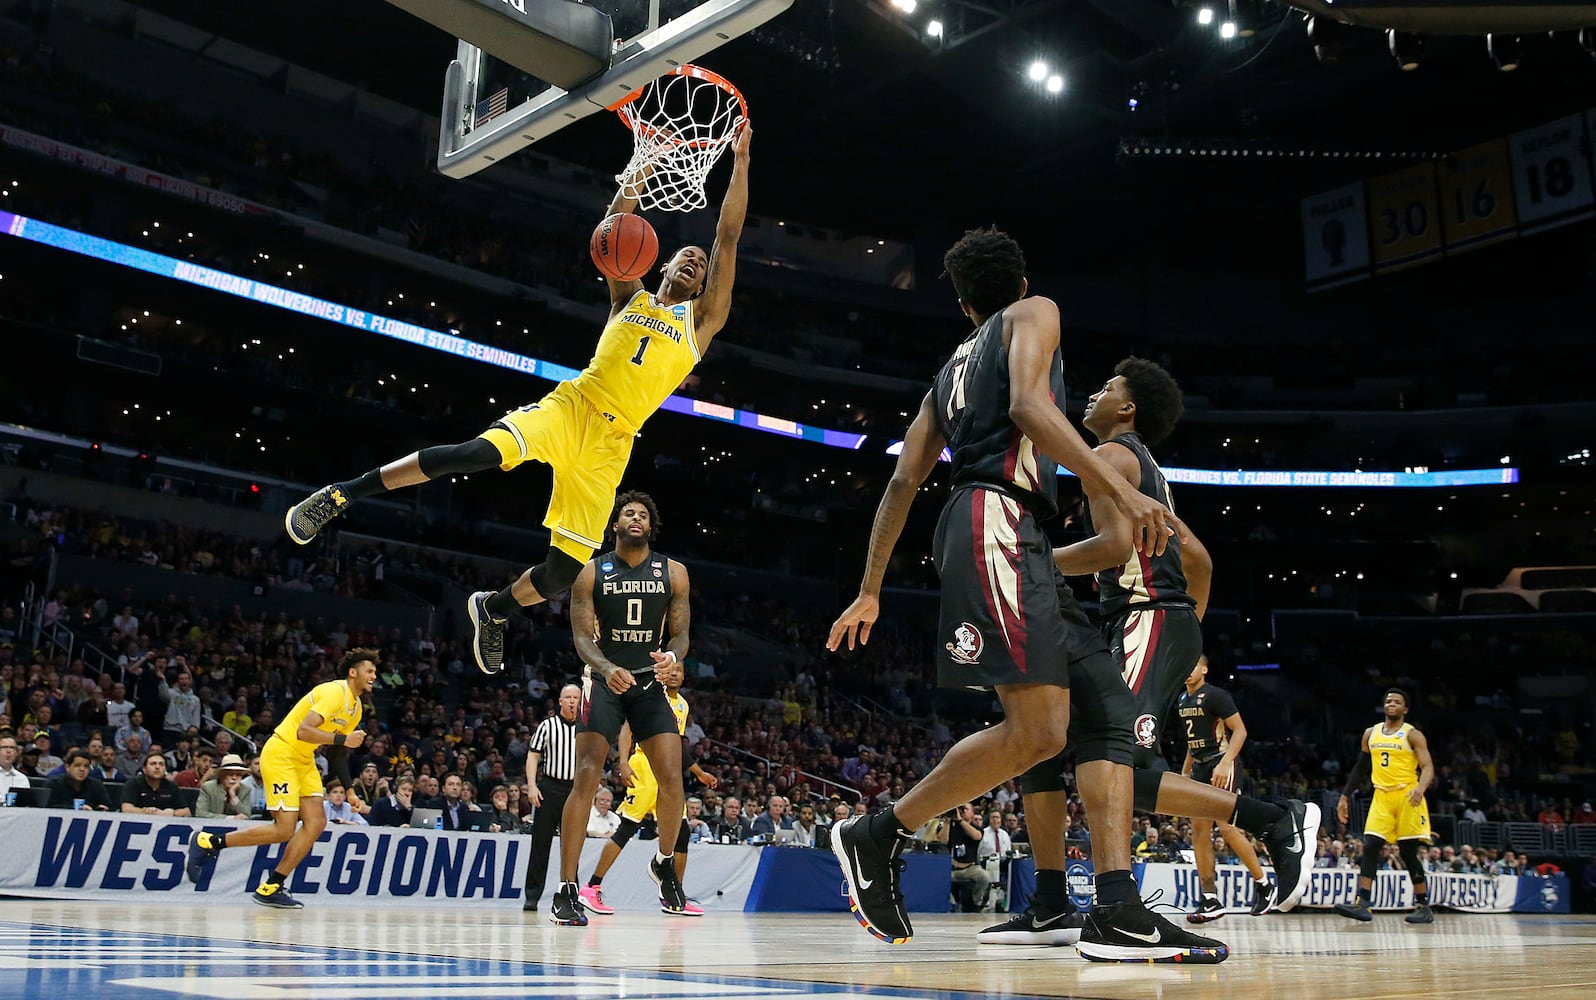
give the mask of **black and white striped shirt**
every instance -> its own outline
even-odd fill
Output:
[[[544,720],[533,733],[528,752],[540,754],[538,772],[539,776],[565,781],[573,780],[576,758],[575,738],[576,728],[575,720],[568,722],[561,716],[557,714]]]

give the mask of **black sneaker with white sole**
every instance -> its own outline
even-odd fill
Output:
[[[662,859],[657,857],[649,862],[648,875],[657,886],[661,911],[667,913],[684,913],[687,903],[682,884],[676,873],[674,859],[669,857]]]
[[[338,487],[329,485],[313,493],[289,509],[285,515],[285,528],[291,540],[300,545],[308,545],[320,530],[347,510],[351,502]]]
[[[1006,921],[986,928],[979,932],[976,939],[979,944],[1014,945],[1037,945],[1056,946],[1074,944],[1079,940],[1086,922],[1086,915],[1077,911],[1071,911],[1052,914],[1041,912],[1033,905]]]
[[[1219,941],[1187,931],[1148,909],[1139,900],[1134,902],[1093,906],[1076,947],[1081,956],[1091,961],[1196,964],[1218,964],[1230,956],[1228,946]]]
[[[908,943],[913,933],[900,887],[900,876],[907,863],[900,858],[906,844],[905,838],[894,836],[886,844],[870,836],[867,816],[857,816],[838,823],[832,830],[831,848],[842,869],[852,912],[861,925],[875,937],[890,944]]]
[[[1321,814],[1319,805],[1292,799],[1286,803],[1286,816],[1281,819],[1265,838],[1276,875],[1277,897],[1274,908],[1280,912],[1288,912],[1299,904],[1308,886],[1318,845],[1318,833]]]
[[[487,600],[494,595],[492,591],[473,592],[468,602],[468,613],[473,626],[472,652],[477,665],[484,674],[495,675],[504,670],[504,642],[506,619],[495,617],[486,606]]]
[[[1225,907],[1216,896],[1205,894],[1196,910],[1188,914],[1186,918],[1188,922],[1196,924],[1214,921],[1224,916],[1227,911]]]
[[[573,926],[586,926],[588,922],[585,909],[580,900],[577,886],[573,883],[567,883],[560,886],[555,893],[551,905],[550,918],[555,924]]]
[[[1265,882],[1255,883],[1255,897],[1250,910],[1252,916],[1265,915],[1273,905],[1278,891],[1275,882]]]

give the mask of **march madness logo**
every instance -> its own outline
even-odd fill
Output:
[[[956,662],[968,665],[978,664],[983,645],[979,631],[967,621],[957,627],[954,633],[954,641],[946,644],[945,648]]]
[[[1134,727],[1135,738],[1137,745],[1146,748],[1154,748],[1156,744],[1157,721],[1155,716],[1148,714],[1142,714],[1135,720]]]

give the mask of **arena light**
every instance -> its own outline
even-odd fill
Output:
[[[944,26],[941,20],[933,19],[927,23],[926,32],[930,37],[939,39],[943,37],[944,33]]]
[[[1321,64],[1333,65],[1339,62],[1349,42],[1353,30],[1346,25],[1329,17],[1313,16],[1307,20],[1307,35],[1313,47],[1317,59]]]
[[[1387,32],[1389,52],[1403,71],[1412,71],[1419,68],[1423,59],[1426,44],[1422,36],[1392,29]]]
[[[1522,42],[1520,36],[1494,33],[1486,36],[1488,52],[1498,69],[1504,72],[1511,72],[1519,68],[1522,57]]]
[[[1198,25],[1207,26],[1213,23],[1215,17],[1214,10],[1210,7],[1201,7],[1197,12],[1196,18]]]
[[[1049,76],[1049,69],[1046,63],[1040,60],[1035,60],[1028,66],[1027,75],[1031,81],[1041,83]]]
[[[1048,92],[1052,94],[1058,94],[1062,92],[1064,88],[1064,80],[1061,75],[1055,74],[1048,77],[1045,85]]]
[[[891,0],[891,5],[905,14],[912,14],[917,8],[917,0]]]
[[[1236,22],[1228,20],[1221,24],[1219,32],[1221,38],[1227,40],[1237,38],[1238,30]]]

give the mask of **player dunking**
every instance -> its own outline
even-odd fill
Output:
[[[539,401],[513,410],[469,442],[426,448],[351,480],[324,487],[290,508],[285,517],[289,537],[303,545],[359,499],[449,476],[497,468],[507,471],[530,459],[553,467],[553,487],[544,523],[553,532],[548,557],[501,591],[473,593],[467,609],[474,626],[473,651],[478,668],[491,675],[503,669],[504,624],[515,609],[536,605],[569,588],[587,559],[601,546],[607,517],[640,427],[689,374],[727,321],[735,276],[737,245],[746,215],[751,128],[744,124],[733,142],[734,164],[710,254],[695,245],[682,248],[663,267],[659,290],[648,294],[639,281],[607,280],[613,305],[591,362],[575,379],[559,384]],[[638,202],[618,191],[606,214],[633,212]]]
[[[1425,735],[1406,721],[1409,704],[1406,692],[1392,687],[1384,697],[1384,723],[1366,729],[1362,735],[1362,751],[1337,806],[1337,817],[1344,826],[1348,820],[1350,799],[1372,775],[1375,791],[1364,825],[1362,863],[1355,903],[1335,905],[1338,914],[1365,922],[1374,919],[1370,909],[1373,883],[1384,847],[1394,839],[1413,884],[1416,910],[1405,918],[1408,923],[1433,923],[1433,912],[1428,904],[1426,872],[1418,856],[1418,845],[1430,841],[1432,834],[1425,794],[1434,777],[1433,763]]]
[[[1013,239],[993,229],[966,233],[943,258],[964,312],[976,327],[941,370],[911,426],[875,520],[860,594],[833,625],[826,646],[866,642],[878,616],[882,578],[913,498],[947,445],[952,451],[952,488],[935,533],[934,554],[941,581],[938,682],[945,687],[994,689],[1005,713],[1003,721],[957,743],[929,774],[893,807],[837,824],[831,838],[856,916],[869,932],[890,943],[905,943],[913,935],[899,884],[898,857],[918,826],[1062,751],[1071,722],[1070,631],[1054,588],[1049,549],[1037,521],[1057,511],[1057,461],[1076,472],[1096,493],[1119,505],[1149,555],[1163,550],[1173,519],[1161,504],[1135,490],[1080,439],[1055,401],[1064,393],[1058,309],[1048,298],[1026,298],[1025,257]],[[1081,792],[1103,825],[1097,880],[1098,902],[1088,931],[1106,960],[1219,962],[1228,953],[1223,945],[1189,933],[1147,910],[1139,898],[1129,862],[1131,800],[1128,731],[1121,722],[1122,762],[1106,750],[1079,766]]]
[[[197,832],[189,846],[186,870],[189,880],[197,882],[225,848],[288,842],[277,866],[251,894],[255,903],[278,908],[298,908],[304,905],[290,895],[283,882],[303,860],[326,827],[327,817],[322,804],[324,787],[313,756],[318,746],[344,750],[361,747],[366,732],[356,729],[363,715],[361,698],[375,686],[377,652],[358,648],[348,651],[338,665],[345,678],[319,684],[298,701],[264,744],[261,754],[261,777],[266,789],[266,806],[275,822],[232,831],[221,837],[208,831]],[[346,784],[352,783],[348,772],[347,753],[328,753],[335,772]]]
[[[579,573],[571,593],[571,622],[575,649],[586,665],[576,739],[577,764],[571,793],[563,813],[561,831],[582,831],[610,749],[626,725],[647,759],[658,788],[654,810],[657,816],[678,817],[684,815],[685,794],[682,769],[682,738],[658,668],[681,664],[689,647],[690,614],[688,573],[683,565],[651,549],[662,521],[650,496],[634,490],[618,497],[613,522],[615,549],[592,559]],[[553,898],[551,918],[555,923],[580,926],[588,923],[576,884],[583,837],[561,837],[561,883]],[[659,887],[661,909],[668,913],[685,914],[687,904],[673,856],[676,843],[668,825],[662,825],[658,849],[648,872]]]
[[[1200,656],[1185,681],[1185,690],[1175,706],[1187,747],[1181,775],[1234,792],[1236,760],[1246,740],[1246,729],[1231,694],[1206,682],[1208,662],[1206,655]],[[1216,866],[1212,837],[1216,821],[1207,817],[1193,817],[1193,845],[1203,896],[1197,910],[1187,916],[1190,922],[1201,923],[1220,918],[1226,912],[1217,895]],[[1254,879],[1254,900],[1250,909],[1254,917],[1266,913],[1274,901],[1276,889],[1266,878],[1249,838],[1229,822],[1217,822],[1219,833]]]
[[[670,824],[659,822],[657,806],[659,785],[646,754],[633,744],[629,725],[624,725],[619,740],[616,774],[627,785],[627,795],[616,811],[621,817],[620,827],[605,845],[592,874],[578,894],[584,909],[591,914],[610,915],[615,911],[603,902],[602,880],[627,844],[646,820],[653,818],[660,837],[670,836]],[[656,677],[663,686],[679,733],[685,738],[689,715],[689,704],[680,692],[684,676],[684,665],[674,661],[656,668]],[[673,856],[678,880],[685,881],[690,835],[684,810]],[[687,770],[711,790],[718,786],[718,779],[694,762]],[[702,917],[704,910],[689,900],[680,912],[662,908],[666,912]]]
[[[1200,619],[1207,606],[1212,563],[1200,541],[1188,531],[1152,557],[1137,550],[1130,524],[1088,484],[1095,536],[1053,552],[1054,562],[1065,575],[1096,574],[1106,616],[1104,627],[1114,664],[1111,684],[1088,644],[1071,650],[1072,712],[1071,750],[1077,759],[1098,740],[1090,734],[1118,722],[1136,733],[1133,786],[1136,808],[1227,822],[1267,839],[1283,891],[1278,905],[1290,910],[1307,887],[1319,818],[1318,806],[1293,801],[1281,807],[1169,774],[1158,747],[1162,720],[1201,652]],[[1097,451],[1122,481],[1163,506],[1173,507],[1168,485],[1141,436],[1157,443],[1174,427],[1184,409],[1180,389],[1168,373],[1154,363],[1130,357],[1116,366],[1116,374],[1089,402],[1083,423],[1100,442]],[[1081,936],[1086,920],[1074,910],[1065,883],[1064,824],[1068,801],[1063,776],[1067,757],[1063,753],[1030,769],[1020,778],[1037,869],[1037,890],[1027,911],[977,934],[980,944],[1067,944]],[[1077,606],[1067,586],[1059,590],[1068,617]]]

